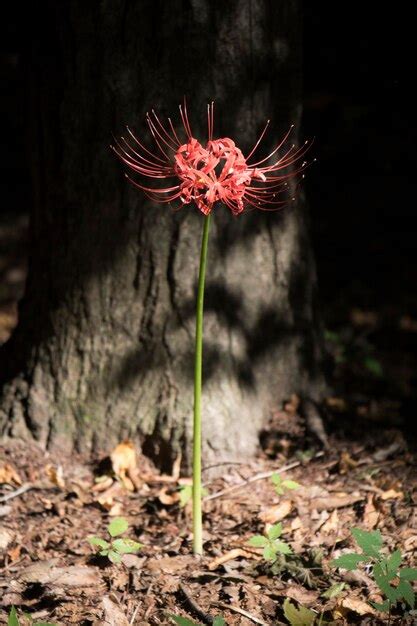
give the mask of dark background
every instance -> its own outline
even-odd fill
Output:
[[[333,372],[335,384],[360,394],[371,385],[373,395],[398,397],[404,415],[413,416],[416,404],[415,383],[415,348],[417,344],[417,300],[415,290],[417,275],[414,226],[414,201],[416,194],[415,156],[417,137],[413,91],[412,16],[373,4],[364,9],[364,3],[305,2],[302,16],[304,27],[304,108],[303,133],[305,137],[315,136],[314,150],[317,161],[308,174],[305,187],[310,208],[313,239],[317,262],[320,294],[325,325],[337,334],[328,337],[329,347],[339,364]],[[30,148],[26,135],[26,92],[23,62],[26,43],[36,28],[36,10],[28,17],[23,4],[9,3],[3,9],[3,33],[0,43],[2,144],[1,160],[4,177],[0,215],[0,301],[6,306],[22,292],[26,253],[26,217],[31,203]],[[357,379],[367,368],[372,380]],[[363,365],[367,358],[378,362],[373,364]],[[338,377],[337,367],[344,371]]]
[[[411,95],[413,79],[411,41],[406,14],[393,11],[389,4],[385,9],[375,3],[350,3],[346,5],[324,2],[306,3],[304,13],[304,128],[307,136],[314,135],[317,139],[316,148],[319,161],[317,170],[308,177],[307,190],[312,209],[314,236],[322,296],[336,304],[342,291],[348,290],[352,303],[367,307],[400,307],[405,311],[416,314],[415,286],[417,276],[416,271],[414,222],[416,187],[415,171],[417,138],[414,101]]]

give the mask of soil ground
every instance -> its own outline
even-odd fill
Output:
[[[200,623],[210,623],[213,616],[222,615],[228,624],[286,624],[282,609],[286,597],[340,624],[381,624],[388,622],[367,603],[382,600],[369,570],[362,568],[350,573],[333,568],[329,561],[352,547],[351,528],[380,529],[389,552],[400,547],[405,564],[411,567],[417,546],[415,457],[398,429],[375,430],[371,423],[350,420],[350,441],[341,438],[344,416],[339,416],[339,430],[330,437],[330,451],[318,454],[310,446],[293,402],[274,416],[264,440],[266,448],[255,463],[217,468],[223,474],[206,484],[209,495],[204,504],[205,555],[200,559],[191,555],[189,504],[180,507],[178,486],[187,482],[175,476],[161,476],[128,442],[119,446],[110,457],[87,463],[82,457],[54,458],[31,444],[13,441],[5,443],[0,449],[0,623],[5,623],[12,604],[37,620],[48,620],[58,624],[170,624],[167,612],[179,614]],[[91,535],[107,538],[107,524],[117,515],[129,520],[127,535],[145,545],[137,555],[126,555],[119,565],[95,554],[87,539]],[[283,523],[283,539],[292,547],[292,554],[271,564],[262,559],[261,550],[248,546],[248,540],[278,522]],[[275,471],[301,485],[278,496],[270,477],[259,478],[259,474]],[[338,581],[346,584],[336,598],[326,599],[322,594]],[[416,617],[400,618],[400,611],[391,615],[391,624],[412,624]],[[285,453],[274,451],[277,444]],[[287,465],[296,466],[283,472]]]

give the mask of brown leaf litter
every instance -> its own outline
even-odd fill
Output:
[[[189,484],[189,477],[179,477],[179,462],[171,476],[159,474],[130,442],[123,442],[111,452],[108,467],[87,464],[81,456],[58,460],[30,444],[11,442],[0,449],[0,498],[8,498],[0,504],[0,624],[5,624],[11,606],[59,625],[157,625],[170,623],[166,612],[174,612],[200,623],[209,623],[215,615],[223,615],[228,625],[271,625],[286,624],[282,608],[285,597],[315,611],[328,610],[327,617],[341,624],[384,623],[367,600],[378,600],[378,590],[365,570],[343,573],[330,567],[330,560],[352,546],[350,530],[353,526],[380,530],[390,550],[400,547],[406,564],[411,565],[417,546],[414,456],[408,451],[376,456],[359,443],[341,444],[332,441],[332,451],[313,459],[260,458],[254,463],[226,469],[224,475],[207,482],[209,495],[204,502],[205,557],[197,558],[191,555],[191,521],[188,507],[180,508],[177,496],[180,484]],[[106,537],[106,527],[114,514],[125,516],[129,523],[127,535],[145,545],[138,555],[124,555],[121,565],[112,565],[103,557],[97,557],[86,539],[91,535]],[[279,521],[283,526],[283,539],[292,547],[293,555],[270,566],[246,541]],[[278,497],[269,476],[275,471],[300,483],[301,487]],[[334,583],[344,581],[346,585],[338,597],[327,601],[321,594]],[[390,624],[400,623],[393,614]]]

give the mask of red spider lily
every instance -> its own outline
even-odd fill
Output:
[[[194,202],[203,214],[208,215],[217,201],[223,202],[236,216],[246,208],[257,208],[265,210],[274,210],[287,203],[288,180],[303,171],[307,164],[303,159],[309,147],[308,140],[299,149],[292,143],[282,155],[277,155],[286,143],[293,127],[285,135],[282,140],[270,154],[254,163],[250,163],[262,140],[269,125],[269,120],[250,153],[246,157],[231,138],[213,139],[214,103],[208,107],[208,141],[205,147],[193,137],[185,104],[179,107],[186,138],[184,143],[179,138],[169,117],[167,127],[163,125],[154,110],[146,119],[157,148],[156,155],[148,150],[127,127],[129,137],[116,142],[116,147],[111,146],[119,158],[132,170],[146,177],[156,179],[174,179],[172,186],[153,188],[135,182],[126,175],[128,179],[154,201],[170,203],[178,199],[183,205]]]

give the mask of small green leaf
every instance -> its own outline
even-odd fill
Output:
[[[351,571],[355,570],[360,562],[366,561],[369,559],[365,556],[360,554],[352,553],[348,553],[342,555],[337,558],[332,560],[330,564],[333,567],[339,567]]]
[[[285,542],[281,541],[275,541],[273,545],[274,545],[274,549],[275,551],[285,555],[292,554],[292,550],[290,546]]]
[[[383,540],[381,534],[379,530],[375,531],[366,531],[362,529],[358,528],[352,528],[352,534],[356,542],[366,555],[374,557],[379,558],[380,554],[380,549],[383,544]]]
[[[276,473],[275,473],[271,476],[271,480],[275,487],[275,492],[276,490],[277,495],[282,495],[284,494],[284,490],[282,486],[282,479],[280,475]]]
[[[309,448],[311,449],[303,450],[305,451],[299,450],[296,451],[295,455],[298,460],[302,461],[303,464],[307,463],[314,457],[316,450],[313,448]]]
[[[20,626],[20,624],[15,607],[13,605],[10,612],[10,613],[8,617],[8,626]]]
[[[273,562],[277,559],[277,552],[271,544],[267,544],[269,545],[266,545],[263,551],[263,557],[266,561],[270,561]]]
[[[112,538],[120,535],[124,533],[128,528],[128,523],[126,519],[121,517],[118,517],[111,521],[111,522],[108,526],[108,531]]]
[[[386,561],[386,568],[387,574],[390,580],[396,576],[399,567],[401,563],[402,559],[401,551],[397,549],[392,553]]]
[[[415,568],[411,568],[405,567],[400,570],[399,575],[401,580],[413,581],[417,580],[417,569]]]
[[[364,366],[375,376],[379,378],[383,377],[384,374],[382,366],[380,362],[376,359],[373,357],[369,356],[364,359]]]
[[[180,499],[179,504],[181,508],[185,507],[192,497],[192,485],[184,485],[180,486]]]
[[[290,490],[295,490],[300,488],[300,484],[295,481],[291,480],[284,480],[282,483],[282,485],[285,489]]]
[[[325,329],[324,334],[325,340],[327,341],[336,343],[341,344],[343,343],[341,338],[339,334],[336,332],[331,330]]]
[[[343,590],[345,587],[345,583],[341,582],[342,583],[336,583],[331,586],[328,590],[321,594],[323,598],[331,599],[338,596]]]
[[[267,535],[269,540],[273,541],[280,537],[282,533],[282,524],[280,523],[276,523],[278,524],[273,525],[268,531]]]
[[[371,602],[371,605],[377,610],[383,612],[388,612],[390,609],[390,604],[391,604],[389,600],[385,600],[383,603]]]
[[[137,553],[143,546],[143,544],[130,539],[118,538],[120,539],[115,539],[112,543],[112,549],[121,554]]]
[[[287,598],[284,602],[283,608],[285,616],[291,626],[314,626],[316,615],[314,612],[307,608],[300,605],[298,608]]]
[[[110,549],[104,549],[100,551],[99,550],[99,555],[102,556],[108,556]]]
[[[179,504],[181,508],[185,507],[190,500],[191,500],[193,491],[192,486],[193,485],[183,485],[179,487],[180,493],[180,499]],[[202,497],[206,497],[209,493],[207,489],[203,487],[202,486],[201,493]]]
[[[169,613],[168,615],[171,619],[173,621],[180,626],[201,626],[200,624],[189,619],[184,617]]]
[[[268,543],[268,539],[265,537],[261,535],[255,535],[248,540],[247,544],[251,546],[256,548],[265,547]]]
[[[110,550],[108,553],[108,557],[111,562],[115,564],[120,563],[121,561],[121,555],[117,552],[113,550]]]
[[[225,620],[221,617],[215,617],[213,621],[213,626],[226,626],[226,624]]]
[[[95,547],[99,547],[104,549],[110,547],[110,545],[107,541],[103,539],[98,537],[92,536],[93,537],[88,537],[88,540],[91,545]]]
[[[413,589],[409,582],[405,580],[401,580],[397,588],[397,595],[398,599],[403,598],[409,606],[413,610],[415,603],[415,594]]]

